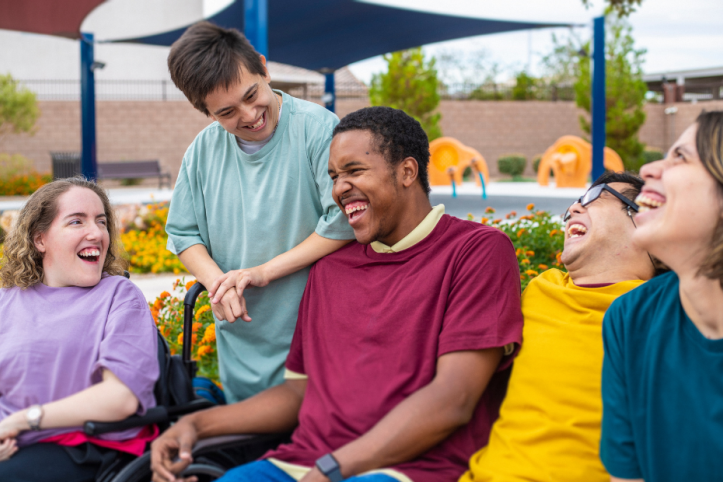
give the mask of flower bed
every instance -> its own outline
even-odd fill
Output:
[[[168,203],[158,203],[138,208],[129,205],[117,210],[122,227],[121,240],[125,251],[124,256],[129,262],[129,270],[134,273],[159,273],[170,272],[177,274],[187,271],[176,255],[166,249],[167,239],[165,228],[168,215]]]

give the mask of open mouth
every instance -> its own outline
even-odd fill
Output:
[[[253,124],[249,126],[246,126],[243,128],[249,130],[254,131],[258,131],[264,128],[266,124],[267,113],[265,111],[260,118]]]
[[[635,202],[639,207],[638,214],[641,214],[661,207],[665,205],[665,200],[662,196],[650,194],[642,193],[636,197]]]
[[[100,255],[100,250],[96,248],[85,248],[78,253],[78,257],[85,262],[92,263],[98,263]]]
[[[568,236],[569,239],[578,238],[586,235],[588,229],[583,225],[578,223],[574,223],[569,226],[567,230]]]
[[[348,218],[350,225],[355,224],[359,219],[365,215],[370,204],[369,202],[365,201],[355,201],[345,206],[345,212]]]

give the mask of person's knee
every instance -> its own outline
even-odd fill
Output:
[[[294,482],[294,479],[267,460],[261,460],[242,465],[230,470],[222,477],[217,482]]]

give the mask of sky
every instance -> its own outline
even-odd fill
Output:
[[[647,49],[644,71],[650,73],[723,66],[723,0],[643,0],[642,6],[629,18],[637,48]],[[573,30],[579,37],[588,38],[591,34],[591,19],[602,12],[603,0],[593,0],[591,9],[585,9],[580,0],[367,0],[372,3],[464,16],[509,20],[522,20],[544,22],[566,22],[586,25]],[[555,32],[559,36],[567,36],[569,30],[564,28],[506,33],[475,37],[429,45],[423,48],[428,55],[457,52],[464,57],[485,51],[488,61],[497,63],[501,69],[498,79],[503,80],[531,64],[531,74],[539,74],[539,59],[552,49],[551,33]],[[351,69],[362,81],[368,82],[374,73],[385,70],[385,63],[380,56],[350,65]],[[229,4],[230,0],[205,0],[204,14],[209,15]]]

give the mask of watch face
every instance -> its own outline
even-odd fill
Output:
[[[321,471],[325,474],[333,470],[337,467],[337,463],[335,461],[331,456],[328,455],[321,458],[317,461],[317,465]]]
[[[41,415],[41,411],[39,407],[31,407],[27,413],[28,418],[31,420],[37,420]]]

